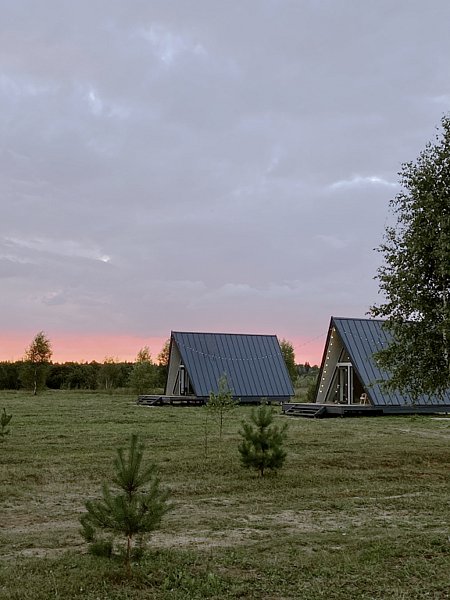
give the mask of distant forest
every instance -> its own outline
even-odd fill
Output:
[[[136,362],[117,362],[109,358],[106,362],[102,363],[94,361],[87,363],[68,362],[62,363],[51,363],[46,365],[45,388],[59,390],[86,390],[113,391],[119,389],[127,389],[136,391]],[[30,389],[27,376],[29,365],[26,361],[17,361],[13,362],[5,361],[0,363],[0,389],[9,390]],[[146,379],[146,392],[150,393],[154,390],[164,389],[167,375],[167,364],[151,364],[151,377]],[[317,366],[311,367],[307,363],[303,365],[297,365],[298,381],[301,386],[301,380],[308,380],[317,375]]]
[[[45,380],[45,386],[49,389],[95,390],[110,391],[115,389],[132,387],[131,376],[136,364],[132,362],[116,362],[110,361],[102,363],[94,361],[87,363],[66,362],[62,363],[52,363],[48,365]],[[0,362],[0,389],[7,389],[12,390],[25,389],[29,387],[23,373],[26,373],[27,364],[24,360],[14,362]],[[155,388],[164,387],[166,378],[167,366],[152,365],[154,377],[153,383]]]

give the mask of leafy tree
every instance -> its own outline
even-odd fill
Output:
[[[251,423],[245,422],[241,423],[243,428],[239,433],[243,438],[238,448],[240,453],[241,463],[245,468],[253,468],[260,472],[260,476],[264,476],[266,469],[276,470],[282,467],[286,457],[286,453],[283,448],[283,444],[286,437],[287,423],[280,427],[273,424],[273,411],[271,407],[263,404],[257,410],[253,409],[251,413]]]
[[[150,391],[156,384],[157,378],[157,374],[155,366],[152,362],[150,352],[148,346],[146,346],[139,351],[133,368],[130,374],[129,383],[130,386],[136,394],[140,395]]]
[[[106,356],[104,361],[99,370],[98,374],[98,378],[100,386],[104,389],[110,393],[112,393],[114,389],[118,387],[120,381],[121,375],[121,367],[117,360],[110,356]]]
[[[167,339],[164,344],[163,347],[157,357],[158,364],[162,366],[168,366],[169,362],[170,343],[170,339]]]
[[[165,384],[167,379],[169,361],[170,347],[170,339],[167,339],[164,344],[163,347],[157,357],[158,369],[158,375],[157,384],[163,388]]]
[[[52,354],[51,342],[42,330],[35,337],[25,352],[24,363],[21,372],[21,380],[25,387],[33,389],[33,395],[37,395],[38,391],[45,387],[46,380],[50,365]]]
[[[210,392],[209,400],[206,406],[207,411],[215,415],[219,424],[219,439],[222,440],[223,425],[225,414],[233,410],[236,406],[238,402],[233,397],[232,391],[230,390],[227,379],[226,374],[223,374],[218,381],[218,389],[217,394]]]
[[[148,346],[144,346],[144,347],[140,349],[137,355],[136,360],[135,362],[139,363],[146,362],[152,362],[150,350]]]
[[[10,429],[7,428],[12,418],[12,415],[8,415],[5,408],[3,408],[3,411],[0,417],[0,442],[3,442],[5,437],[10,433]]]
[[[162,518],[172,507],[168,502],[168,492],[160,488],[160,481],[156,474],[156,466],[152,464],[143,467],[144,444],[140,443],[137,434],[132,434],[129,450],[127,456],[122,448],[117,449],[117,456],[114,462],[115,472],[113,483],[115,487],[111,490],[105,482],[102,488],[102,500],[88,500],[85,504],[87,511],[81,516],[80,520],[82,527],[81,534],[91,545],[92,552],[108,549],[112,555],[114,537],[119,534],[126,537],[125,564],[130,571],[131,563],[131,557],[134,539],[138,539],[142,550],[145,536],[157,528]]]
[[[295,362],[295,352],[292,343],[285,339],[280,340],[280,347],[291,381],[293,385],[296,380],[298,375],[297,368]]]
[[[442,122],[442,133],[436,135],[435,143],[428,143],[416,161],[403,164],[400,174],[401,190],[389,204],[397,220],[395,227],[386,227],[384,242],[377,250],[384,255],[384,263],[378,270],[379,289],[384,296],[384,302],[371,308],[371,315],[386,319],[386,327],[392,334],[392,342],[375,355],[379,365],[391,374],[388,388],[410,393],[414,399],[422,394],[443,394],[450,386],[450,117],[443,117]]]

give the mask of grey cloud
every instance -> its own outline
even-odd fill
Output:
[[[50,325],[71,331],[164,334],[174,327],[276,330],[314,336],[327,326],[330,313],[362,315],[376,298],[375,272],[380,257],[372,250],[380,243],[401,162],[415,159],[449,105],[450,89],[448,74],[450,5],[443,0],[364,3],[356,2],[272,0],[226,3],[217,0],[183,1],[106,0],[34,3],[26,0],[4,5],[0,27],[0,183],[2,218],[0,222],[0,276],[9,284],[0,301],[0,325],[24,323],[37,330]]]

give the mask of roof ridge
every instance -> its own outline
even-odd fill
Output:
[[[178,334],[201,335],[208,335],[223,336],[223,335],[247,337],[247,336],[262,337],[277,337],[277,334],[266,334],[258,333],[260,334],[252,333],[240,333],[218,332],[194,331],[188,331],[172,330],[171,333],[174,334],[178,333]]]

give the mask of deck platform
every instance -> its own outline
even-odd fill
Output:
[[[450,414],[450,405],[445,405],[440,406],[436,405],[398,406],[393,405],[379,406],[375,406],[364,404],[330,404],[308,403],[283,403],[282,410],[285,415],[307,418],[346,417],[367,416],[400,415],[425,414]]]
[[[140,395],[137,400],[137,405],[148,406],[201,406],[205,404],[204,399],[191,396],[177,396],[155,395]]]
[[[199,397],[187,395],[181,396],[153,395],[140,395],[137,400],[137,404],[147,406],[202,406],[207,404],[209,397]],[[282,405],[287,399],[287,397],[272,397],[268,398],[254,397],[246,397],[237,399],[237,403],[241,405],[257,405],[263,402],[272,405]]]

